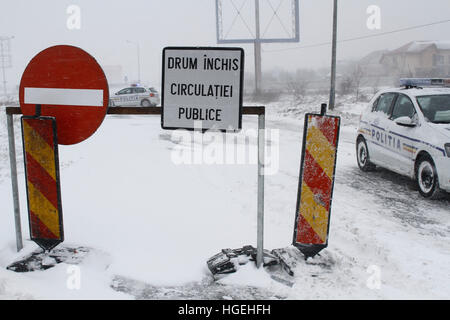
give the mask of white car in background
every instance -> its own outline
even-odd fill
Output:
[[[158,91],[153,87],[146,87],[135,85],[120,90],[110,97],[110,106],[140,106],[144,107],[157,106],[160,102],[160,97]]]
[[[420,194],[428,198],[437,198],[444,191],[450,192],[450,87],[450,79],[401,79],[402,87],[378,92],[372,99],[360,118],[356,142],[357,164],[362,171],[368,171],[379,166],[416,180]]]

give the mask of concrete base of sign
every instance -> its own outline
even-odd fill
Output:
[[[60,247],[49,252],[45,252],[41,249],[36,250],[27,256],[18,261],[14,262],[7,267],[8,270],[19,272],[29,272],[46,270],[53,267],[62,262],[69,264],[77,264],[81,263],[85,256],[89,253],[90,249],[85,247]]]

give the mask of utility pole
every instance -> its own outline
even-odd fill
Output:
[[[14,38],[14,36],[10,37],[0,37],[0,56],[1,64],[0,66],[2,70],[3,82],[3,89],[5,98],[6,100],[7,93],[6,82],[7,84],[5,69],[11,67],[10,43],[10,40]]]
[[[334,3],[333,8],[333,29],[332,52],[331,75],[330,95],[329,100],[329,110],[334,110],[335,105],[336,79],[336,54],[337,32],[337,0],[333,0]]]
[[[261,52],[260,29],[260,19],[259,4],[259,0],[255,0],[255,28],[256,32],[254,46],[255,73],[255,95],[259,95],[261,91],[261,81],[262,77],[261,64]]]

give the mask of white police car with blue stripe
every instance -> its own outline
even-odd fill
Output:
[[[126,106],[139,106],[146,107],[157,106],[160,102],[159,94],[157,90],[153,87],[145,87],[135,84],[129,87],[124,88],[117,92],[109,98],[109,103],[111,107]]]
[[[368,171],[379,166],[416,180],[420,193],[426,198],[437,198],[445,191],[450,193],[450,79],[429,79],[418,78],[414,79],[400,79],[402,87],[378,92],[369,103],[368,107],[361,113],[356,143],[357,162],[361,170]]]

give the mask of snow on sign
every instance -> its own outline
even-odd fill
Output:
[[[162,108],[162,129],[194,129],[200,121],[202,130],[211,129],[236,131],[241,129],[242,119],[242,105],[244,58],[244,52],[242,48],[187,47],[166,47],[163,51]]]
[[[65,145],[76,144],[88,138],[96,131],[103,121],[107,112],[109,95],[108,84],[103,70],[93,57],[83,50],[74,46],[58,45],[46,49],[37,54],[28,64],[22,76],[19,91],[19,99],[22,112],[25,116],[32,116],[36,114],[36,105],[41,105],[41,115],[56,118],[58,143]]]

